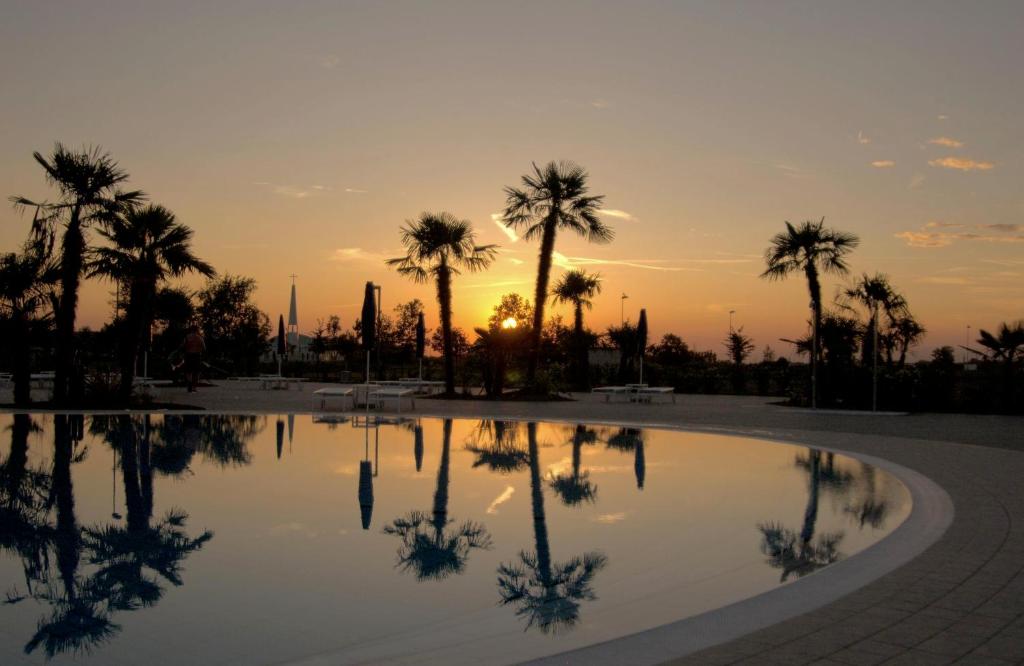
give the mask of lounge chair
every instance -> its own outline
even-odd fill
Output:
[[[325,411],[328,401],[334,398],[348,399],[351,401],[351,405],[354,409],[355,403],[355,399],[353,395],[353,388],[349,387],[326,387],[314,391],[312,400],[313,406],[315,412],[319,403],[319,410]]]
[[[387,401],[392,400],[396,402],[397,411],[401,413],[402,400],[407,399],[410,401],[411,409],[415,410],[415,390],[410,388],[394,387],[382,387],[368,394],[368,401],[373,403],[375,407],[383,408]]]

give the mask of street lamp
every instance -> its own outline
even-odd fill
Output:
[[[629,298],[627,294],[622,293],[620,301],[620,326],[624,326],[624,301]]]

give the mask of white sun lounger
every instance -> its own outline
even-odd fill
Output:
[[[645,402],[650,403],[657,396],[666,396],[671,399],[672,403],[676,402],[674,387],[645,387],[637,388],[635,399],[638,402]]]
[[[591,393],[605,395],[605,402],[610,402],[613,396],[625,396],[629,401],[631,393],[636,392],[634,388],[627,386],[604,386],[593,388]]]
[[[397,411],[401,414],[402,399],[408,399],[413,410],[415,409],[415,392],[412,388],[388,387],[382,387],[368,394],[368,400],[380,409],[390,400],[395,400]]]
[[[341,398],[343,403],[347,399],[351,401],[351,405],[354,409],[355,401],[353,394],[353,389],[350,387],[325,387],[317,390],[313,392],[313,410],[316,411],[318,404],[321,411],[326,410],[327,402],[334,398]]]

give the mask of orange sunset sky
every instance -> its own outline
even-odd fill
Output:
[[[428,326],[438,324],[432,287],[406,282],[382,264],[400,253],[398,226],[425,210],[446,210],[473,221],[480,243],[500,243],[503,252],[491,271],[457,278],[454,303],[457,326],[481,324],[503,292],[532,295],[538,245],[517,239],[494,221],[510,186],[535,162],[571,158],[589,170],[593,193],[606,195],[604,216],[617,232],[613,244],[596,246],[566,235],[560,236],[554,278],[567,266],[583,265],[605,279],[588,324],[597,330],[619,321],[622,292],[628,317],[647,307],[653,338],[672,330],[693,346],[721,351],[731,311],[758,346],[793,355],[777,338],[801,335],[807,314],[806,285],[798,278],[777,285],[758,279],[768,239],[788,220],[818,219],[862,237],[852,269],[887,272],[929,332],[918,358],[940,344],[963,344],[965,332],[1024,317],[1024,122],[1020,67],[1024,60],[1024,6],[1018,2],[713,2],[89,2],[4,2],[0,34],[0,179],[4,194],[44,198],[49,192],[31,151],[49,151],[54,142],[101,145],[132,174],[132,182],[196,230],[195,250],[220,271],[258,279],[258,303],[273,320],[286,311],[291,272],[298,276],[300,330],[309,332],[319,318],[338,313],[347,328],[358,314],[365,280],[382,283],[385,308],[417,296],[428,304]],[[96,328],[109,317],[108,285],[90,282],[83,291],[79,322]],[[17,249],[30,221],[6,206],[0,213],[0,251]],[[830,277],[824,291],[830,299],[838,284]]]

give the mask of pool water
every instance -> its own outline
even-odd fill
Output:
[[[431,419],[318,421],[312,416],[198,415],[67,416],[1,414],[0,468],[0,664],[71,661],[88,664],[473,662],[506,663],[552,654],[699,614],[797,580],[880,541],[909,515],[912,500],[903,485],[887,472],[843,456],[795,446],[726,435],[571,424]]]

